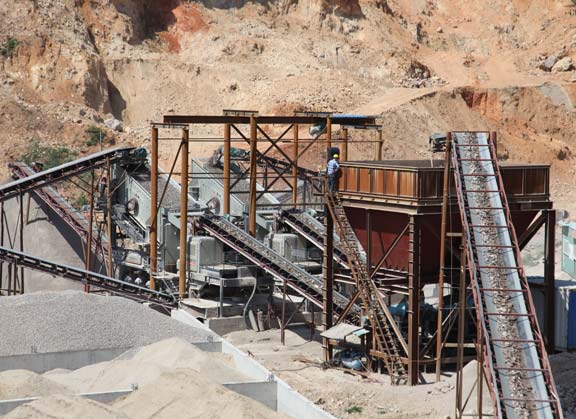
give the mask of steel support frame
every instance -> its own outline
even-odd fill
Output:
[[[409,242],[409,262],[408,285],[409,289],[408,306],[408,385],[417,385],[419,376],[419,363],[420,335],[419,331],[420,321],[420,295],[421,291],[420,276],[420,217],[417,215],[410,215]]]
[[[333,241],[334,233],[334,222],[329,209],[328,205],[325,205],[324,215],[323,219],[324,225],[324,230],[323,241],[324,247],[322,268],[323,286],[322,290],[323,294],[323,310],[322,314],[323,330],[325,331],[331,328],[333,324],[333,292],[334,282],[333,257],[334,245]],[[324,362],[331,362],[333,349],[329,339],[323,337],[322,341],[323,355]],[[349,310],[353,303],[346,308]]]

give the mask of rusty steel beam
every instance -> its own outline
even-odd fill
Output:
[[[409,251],[409,269],[408,282],[409,286],[408,309],[408,385],[417,385],[419,374],[419,336],[420,314],[419,304],[420,296],[420,223],[419,215],[411,215],[409,232],[410,236]]]
[[[257,179],[257,122],[255,117],[251,116],[250,119],[250,163],[249,174],[250,178],[249,191],[249,231],[252,236],[256,238],[256,232],[257,226],[256,221],[257,187],[256,189]]]
[[[348,129],[346,128],[341,128],[342,144],[341,157],[341,161],[347,161],[348,159]]]
[[[164,115],[163,120],[163,124],[250,124],[250,118],[255,116],[213,115]],[[274,124],[278,125],[287,124],[305,124],[312,125],[320,121],[330,119],[328,115],[324,116],[265,116],[257,116],[259,123],[264,124]],[[340,125],[371,125],[375,124],[375,117],[368,116],[348,117],[341,117],[335,115],[334,121]]]
[[[546,342],[547,350],[550,354],[555,352],[555,265],[555,235],[556,215],[555,210],[547,210],[545,213],[546,220],[545,225],[545,246],[544,269],[545,295],[546,307],[544,315],[544,320],[546,331]]]
[[[298,165],[299,141],[299,125],[295,124],[293,127],[293,156],[292,177],[293,175],[292,184],[292,201],[295,206],[298,201],[298,180],[299,176]]]
[[[188,267],[187,254],[188,212],[188,171],[189,149],[189,129],[182,129],[182,140],[181,145],[182,149],[181,158],[180,206],[180,227],[179,258],[180,262],[179,269],[179,294],[180,298],[184,298],[186,293],[186,280]]]
[[[324,227],[323,242],[324,246],[322,270],[322,274],[323,280],[322,284],[323,300],[323,311],[322,315],[323,329],[325,331],[331,328],[333,324],[333,293],[334,281],[333,260],[334,244],[333,240],[334,236],[334,223],[333,216],[328,205],[325,205],[324,218]],[[327,338],[323,338],[322,342],[323,352],[323,358],[325,362],[329,362],[332,358],[332,346]]]
[[[442,209],[441,221],[439,273],[438,296],[437,322],[436,351],[436,382],[439,382],[441,377],[441,363],[442,341],[443,305],[444,287],[445,269],[446,247],[447,227],[448,207],[451,161],[451,133],[447,133],[444,169],[443,186]]]
[[[91,187],[90,193],[89,208],[88,233],[88,237],[86,242],[85,261],[85,267],[87,271],[91,271],[92,247],[93,225],[94,201],[94,180],[95,182],[94,174],[94,170],[91,173],[91,181],[90,185]],[[87,282],[84,285],[84,291],[88,293],[90,290],[90,286]]]
[[[231,124],[225,124],[224,129],[224,139],[223,160],[224,158],[223,167],[223,215],[230,215],[230,179],[231,175],[230,162],[230,157],[231,143],[230,139],[231,135]]]
[[[151,224],[149,228],[150,242],[150,290],[156,290],[155,276],[158,270],[157,249],[157,242],[158,194],[158,128],[153,125],[151,136],[151,204]]]
[[[113,277],[114,275],[113,259],[112,250],[113,243],[112,216],[112,185],[111,180],[112,176],[111,169],[111,163],[110,158],[106,158],[106,163],[107,186],[106,195],[106,205],[108,214],[107,219],[107,227],[108,245],[107,262],[108,276]]]

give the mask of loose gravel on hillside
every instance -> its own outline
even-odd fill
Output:
[[[192,343],[210,340],[208,332],[181,323],[140,304],[123,298],[101,296],[74,291],[44,292],[4,298],[0,298],[0,337],[0,356],[22,354],[114,348],[126,348],[146,345],[172,337],[180,337]]]

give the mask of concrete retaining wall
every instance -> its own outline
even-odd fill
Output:
[[[259,402],[271,409],[277,411],[278,402],[277,397],[278,393],[277,386],[277,382],[241,382],[237,383],[226,383],[222,385],[227,388],[239,394],[243,395]]]
[[[96,363],[110,361],[125,352],[132,348],[113,348],[87,351],[73,351],[63,352],[41,353],[7,356],[0,357],[0,371],[19,369],[27,370],[39,373],[43,373],[58,368],[73,370]]]
[[[252,379],[256,382],[263,382],[276,383],[276,389],[277,411],[295,419],[336,419],[335,417],[326,412],[293,389],[285,382],[277,377],[262,365],[226,340],[221,340],[222,352],[228,354],[233,357],[236,369]],[[192,315],[182,310],[172,310],[172,317],[178,320],[195,327],[210,330],[207,326],[199,321]],[[237,384],[248,384],[245,389],[239,386],[237,387],[240,394],[245,394],[240,391],[251,392],[255,388],[248,386],[255,383],[234,383]],[[214,334],[214,340],[222,338]]]
[[[109,403],[119,398],[127,395],[133,392],[135,390],[131,389],[129,390],[123,390],[106,392],[88,393],[83,393],[78,395],[98,402],[105,403]],[[29,398],[23,398],[19,399],[7,400],[0,401],[0,416],[6,415],[8,413],[12,410],[26,403],[33,402],[41,397],[31,397]]]

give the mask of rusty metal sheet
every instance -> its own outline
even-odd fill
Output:
[[[384,175],[385,195],[398,195],[398,172],[395,170],[384,170]]]
[[[525,194],[548,194],[548,175],[549,171],[548,169],[540,168],[530,169],[532,168],[525,168]]]
[[[370,186],[370,169],[366,168],[359,168],[358,171],[359,186],[358,189],[359,192],[363,192],[370,193],[371,191]]]
[[[507,195],[524,195],[524,171],[523,167],[518,169],[508,169],[502,170],[502,180],[504,184],[504,188]]]
[[[402,196],[417,197],[416,190],[416,172],[398,172],[399,180],[399,195]]]
[[[385,190],[384,179],[384,171],[380,169],[373,169],[372,172],[372,192],[376,194],[384,194]]]

